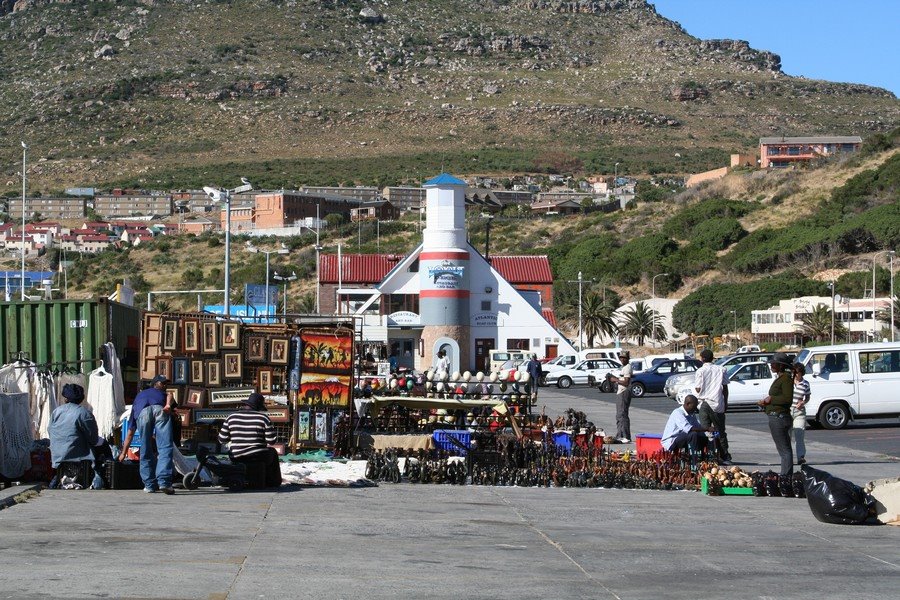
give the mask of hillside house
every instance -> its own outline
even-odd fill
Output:
[[[385,187],[382,191],[382,197],[386,200],[390,202],[401,211],[418,210],[425,207],[425,189],[420,187],[409,187],[396,186],[392,187]]]
[[[858,136],[831,136],[787,137],[762,137],[759,141],[760,168],[784,168],[841,153],[850,153],[858,151],[862,143],[862,138]]]

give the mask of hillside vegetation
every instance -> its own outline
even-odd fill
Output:
[[[754,148],[761,134],[871,134],[897,126],[900,104],[891,92],[862,85],[829,83],[784,75],[778,56],[735,40],[699,40],[659,14],[644,0],[426,0],[368,3],[352,0],[83,1],[0,0],[0,39],[4,45],[0,74],[0,137],[29,143],[29,190],[50,193],[71,186],[195,187],[248,177],[260,188],[297,187],[302,184],[418,182],[442,169],[459,174],[566,170],[611,174],[618,161],[620,174],[690,173],[722,165],[731,151]],[[0,147],[0,191],[18,189],[21,160],[18,143]],[[702,247],[712,251],[718,244],[712,239]]]

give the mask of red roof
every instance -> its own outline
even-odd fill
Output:
[[[552,284],[553,280],[548,258],[544,256],[491,256],[490,263],[509,284]],[[344,254],[342,258],[342,283],[353,284],[376,284],[381,282],[390,270],[406,257],[401,255],[389,254]],[[325,283],[338,283],[337,254],[320,255],[320,282]]]
[[[555,314],[553,310],[554,309],[544,308],[542,310],[542,315],[549,324],[555,328],[557,328],[557,324],[555,318]]]
[[[97,235],[86,235],[82,237],[82,242],[109,242],[111,238],[107,235],[103,234]]]
[[[511,284],[553,284],[553,277],[547,256],[527,256],[491,256],[489,260],[493,268],[497,270],[505,280]]]
[[[406,257],[402,255],[386,254],[372,254],[368,255],[354,254],[343,254],[341,258],[342,284],[375,284],[380,283],[387,273]],[[338,256],[333,254],[320,255],[320,281],[324,283],[338,283]]]

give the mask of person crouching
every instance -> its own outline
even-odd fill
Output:
[[[98,427],[93,414],[81,404],[85,397],[84,388],[76,384],[67,384],[63,387],[62,394],[67,402],[57,407],[51,415],[49,430],[51,456],[53,468],[58,469],[62,463],[88,461],[93,459],[92,450],[98,439]]]
[[[685,398],[683,406],[675,409],[668,418],[661,440],[662,449],[670,452],[687,448],[692,451],[701,452],[707,451],[708,439],[705,434],[714,430],[713,426],[703,427],[695,415],[698,409],[698,399],[693,395],[689,395]]]
[[[241,410],[231,414],[226,418],[219,432],[219,443],[230,444],[229,451],[232,462],[246,465],[248,470],[248,481],[260,480],[249,469],[264,468],[265,487],[278,487],[282,481],[279,458],[276,450],[268,446],[275,443],[276,437],[274,428],[269,418],[264,412],[264,397],[258,393],[253,393],[246,400],[242,401]]]

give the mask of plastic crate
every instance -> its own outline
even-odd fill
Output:
[[[753,488],[733,487],[721,487],[722,495],[728,495],[751,496],[753,495]],[[709,494],[709,483],[704,477],[701,482],[701,490],[703,494]]]
[[[647,459],[655,455],[661,454],[664,450],[661,444],[661,434],[638,433],[635,440],[636,455],[638,459]]]
[[[471,432],[464,430],[435,430],[433,433],[433,438],[436,446],[442,450],[453,452],[461,455],[465,455],[471,443]],[[462,447],[454,443],[451,438],[463,446]]]
[[[565,449],[566,453],[571,453],[572,449],[572,436],[567,432],[553,432],[552,436],[552,440],[554,444],[558,447]]]
[[[136,429],[133,437],[131,441],[131,447],[138,447],[142,446],[140,431]],[[126,439],[129,428],[129,420],[126,419],[122,421],[122,442]]]

